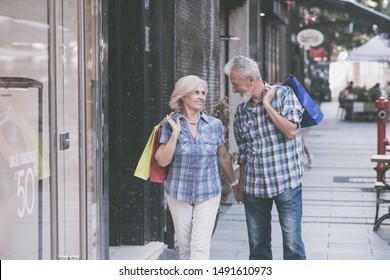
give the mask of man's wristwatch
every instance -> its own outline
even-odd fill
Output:
[[[235,179],[234,181],[230,183],[230,186],[231,188],[235,186],[239,183],[238,179]]]

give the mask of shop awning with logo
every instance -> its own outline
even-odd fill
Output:
[[[305,5],[309,7],[312,6],[330,10],[329,9],[340,12],[344,12],[348,14],[356,27],[363,26],[367,28],[371,28],[375,25],[379,33],[384,32],[390,34],[390,17],[387,15],[379,12],[362,4],[349,0],[296,0],[297,3]]]

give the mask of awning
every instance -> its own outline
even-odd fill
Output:
[[[349,54],[347,60],[358,61],[367,61],[386,62],[390,62],[390,48],[387,44],[386,40],[377,35],[367,42],[359,47],[352,50]]]
[[[297,3],[303,4],[308,6],[313,6],[325,9],[348,13],[353,21],[355,26],[364,26],[367,28],[371,28],[375,24],[378,28],[379,33],[385,32],[390,34],[390,17],[364,5],[350,0],[296,0]]]

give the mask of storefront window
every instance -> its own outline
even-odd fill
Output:
[[[80,57],[78,50],[80,26],[78,21],[79,1],[56,1],[56,56],[49,54],[49,46],[48,1],[0,0],[0,30],[1,34],[0,47],[0,214],[0,259],[80,259],[80,229],[85,226],[87,234],[88,258],[99,258],[99,190],[96,166],[99,159],[96,155],[97,147],[101,147],[96,132],[100,129],[95,116],[99,110],[98,63],[97,65],[99,28],[98,21],[98,6],[101,1],[85,1],[85,58],[86,72],[85,79],[79,75]],[[57,100],[54,118],[57,126],[58,150],[50,150],[50,130],[49,123],[50,113],[49,94]],[[87,196],[83,202],[87,205],[87,219],[84,225],[80,223],[80,178],[86,174]],[[80,141],[80,94],[85,95],[85,103],[86,113],[83,117],[86,124],[85,146]],[[58,175],[56,187],[51,185],[50,157],[56,152]],[[49,91],[49,65],[56,58],[55,92]],[[84,172],[80,165],[80,149],[85,149],[87,167]],[[87,89],[81,94],[79,86],[81,78]],[[57,210],[57,217],[52,218],[50,210],[54,206]],[[51,238],[53,223],[55,224],[57,238]],[[51,195],[55,187],[57,191],[57,196],[54,204]],[[53,247],[57,248],[58,256],[52,256],[50,252]]]
[[[0,31],[2,39],[0,41],[0,93],[0,223],[0,259],[34,259],[47,258],[49,254],[43,249],[50,245],[48,237],[48,226],[49,218],[47,214],[49,185],[47,179],[49,175],[47,141],[48,137],[47,114],[48,79],[47,22],[47,1],[28,2],[24,1],[10,1],[0,0]]]

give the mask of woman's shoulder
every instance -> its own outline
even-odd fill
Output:
[[[160,123],[163,125],[169,125],[168,121],[167,120],[167,116],[170,114],[166,114],[168,115],[162,119]],[[181,114],[177,112],[176,112],[173,114],[172,114],[171,118],[175,121],[177,120],[175,119],[181,116]]]
[[[206,115],[205,113],[202,113],[202,116],[206,121],[207,122],[210,124],[218,124],[223,122],[220,119],[210,115]]]

